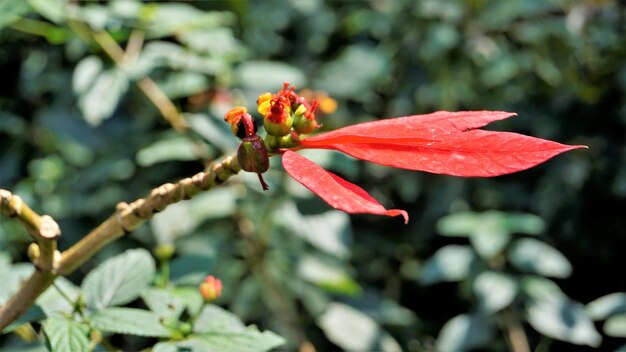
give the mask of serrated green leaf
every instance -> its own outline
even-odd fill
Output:
[[[0,29],[6,26],[19,19],[23,15],[27,14],[31,9],[27,2],[23,0],[5,0],[0,3]]]
[[[603,327],[604,332],[609,336],[616,337],[621,337],[626,338],[626,314],[621,314],[615,315],[607,319]]]
[[[171,335],[171,332],[161,324],[161,318],[157,314],[150,311],[132,308],[105,308],[91,315],[92,324],[96,328],[105,332],[152,337],[167,337]]]
[[[477,276],[473,284],[473,289],[479,301],[481,307],[488,312],[496,312],[510,304],[515,298],[518,291],[517,284],[514,279],[505,274],[489,271],[484,271]]]
[[[423,265],[419,280],[424,285],[428,285],[440,282],[453,281],[459,281],[465,279],[470,272],[472,264],[475,259],[474,253],[469,246],[453,245],[449,245],[440,249],[430,258]]]
[[[141,293],[141,299],[145,302],[149,309],[161,317],[165,317],[178,318],[185,308],[185,302],[178,296],[174,294],[171,290],[165,289],[149,288]]]
[[[586,309],[590,317],[594,320],[600,320],[605,319],[610,316],[616,314],[626,314],[626,293],[622,292],[617,292],[607,295],[603,296],[587,304]]]
[[[574,344],[587,345],[594,347],[599,346],[602,340],[600,335],[596,330],[593,323],[580,303],[573,301],[564,296],[556,297],[545,299],[529,300],[526,310],[529,324],[542,334],[560,340],[569,342]]]
[[[193,316],[199,313],[202,308],[204,304],[204,300],[200,294],[198,288],[182,287],[178,287],[173,290],[172,293],[183,301],[187,310],[189,314]]]
[[[141,292],[148,287],[154,276],[155,272],[155,264],[154,260],[148,251],[144,249],[133,249],[111,258],[105,261],[87,275],[82,284],[82,289],[84,293],[86,302],[88,306],[94,309],[100,309],[111,306],[120,305],[127,303],[138,297]]]
[[[270,331],[260,332],[255,326],[251,326],[241,331],[225,332],[218,331],[203,333],[196,336],[204,343],[208,350],[215,351],[244,352],[255,352],[268,351],[284,344],[285,340],[281,337]]]
[[[541,275],[550,277],[565,278],[572,274],[572,266],[564,255],[556,249],[540,241],[529,238],[521,238],[515,242],[509,251],[508,256],[510,263],[522,271],[534,273]]]
[[[45,334],[48,346],[51,351],[57,351],[61,352],[70,351],[86,351],[89,345],[89,340],[87,336],[89,329],[87,325],[79,323],[73,320],[62,318],[52,317],[45,320],[43,324],[43,330]]]
[[[204,306],[202,311],[196,320],[194,326],[194,331],[199,333],[229,331],[235,332],[244,330],[245,326],[238,317],[218,306],[209,304]]]
[[[446,323],[439,334],[436,345],[438,351],[447,352],[464,351],[483,346],[490,341],[494,333],[494,327],[485,316],[478,314],[467,315],[466,313],[453,318]]]
[[[198,338],[193,337],[186,340],[171,342],[161,342],[157,344],[152,348],[152,352],[207,352],[207,347],[203,341]]]

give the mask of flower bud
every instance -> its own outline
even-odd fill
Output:
[[[259,177],[259,180],[262,186],[263,190],[267,190],[268,186],[263,179],[261,174],[269,169],[269,159],[264,141],[257,135],[251,136],[243,139],[237,150],[237,158],[242,170],[257,173]]]
[[[287,103],[287,99],[283,97],[277,97],[270,100],[268,113],[264,115],[264,128],[269,135],[278,136],[284,136],[289,134],[293,123],[293,120],[291,116],[291,110]]]
[[[250,114],[247,113],[247,109],[244,107],[235,107],[227,112],[224,117],[224,120],[231,125],[231,130],[234,135],[241,139],[248,136],[254,135],[256,132],[256,127],[252,118]]]
[[[272,94],[268,92],[262,94],[258,97],[256,102],[258,107],[258,112],[263,116],[265,116],[269,111],[270,105],[270,101],[272,97]]]
[[[217,279],[212,275],[208,275],[204,280],[199,286],[199,290],[201,295],[206,302],[212,301],[220,297],[222,290],[222,284],[221,280]]]
[[[320,127],[316,121],[314,112],[318,105],[317,101],[313,101],[313,105],[308,109],[304,104],[299,105],[295,112],[294,117],[293,127],[296,132],[300,134],[308,134],[312,133],[315,129]]]

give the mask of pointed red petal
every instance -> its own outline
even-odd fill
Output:
[[[317,195],[334,208],[353,214],[363,213],[392,216],[403,215],[406,224],[408,221],[408,215],[406,211],[395,209],[387,210],[364,190],[356,185],[349,182],[332,173],[325,170],[316,164],[292,151],[286,151],[282,157],[283,166],[289,175]]]
[[[471,111],[453,112],[441,111],[429,114],[418,115],[368,122],[345,127],[329,132],[306,138],[300,143],[305,147],[327,148],[334,144],[347,143],[395,143],[419,144],[427,142],[440,141],[443,135],[461,132],[485,126],[491,122],[504,119],[515,115],[515,113],[496,111]]]
[[[406,144],[383,144],[379,143],[341,144],[334,145],[329,148],[341,151],[356,158],[394,167],[456,176],[487,177],[502,175],[528,169],[566,151],[579,148],[584,148],[584,146],[571,146],[537,138],[509,132],[499,132],[479,130],[471,130],[466,132],[449,134],[445,139],[439,141],[416,145]]]

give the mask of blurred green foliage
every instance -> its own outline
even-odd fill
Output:
[[[0,3],[0,187],[19,195],[35,210],[53,216],[62,227],[61,249],[69,247],[113,212],[116,203],[144,196],[153,187],[194,174],[214,159],[233,151],[237,144],[221,116],[234,105],[247,105],[253,112],[258,93],[278,90],[286,79],[299,87],[325,91],[338,101],[338,111],[320,119],[328,129],[368,120],[442,110],[508,110],[520,115],[492,126],[571,144],[586,144],[590,149],[569,153],[523,173],[490,179],[464,179],[404,171],[363,163],[328,151],[309,151],[307,157],[364,187],[384,204],[408,210],[412,220],[407,227],[396,219],[352,216],[333,210],[285,175],[274,160],[266,178],[271,190],[262,193],[255,175],[239,174],[225,186],[168,208],[134,233],[110,245],[68,278],[56,280],[65,298],[51,288],[20,321],[42,322],[49,346],[88,346],[87,326],[82,319],[71,319],[73,308],[64,298],[85,302],[85,317],[113,345],[125,350],[195,348],[272,347],[286,339],[281,348],[294,350],[309,340],[318,350],[504,350],[511,347],[510,329],[522,328],[532,349],[570,351],[585,345],[613,351],[626,343],[625,303],[626,193],[626,8],[617,1],[597,0],[304,1],[252,1],[144,2],[129,0],[86,2],[58,0],[5,0]],[[0,222],[0,302],[5,300],[31,270],[25,252],[31,239],[17,223],[4,218]],[[145,77],[153,79],[184,115],[191,127],[186,133],[175,132],[136,85]],[[196,314],[195,338],[178,341],[158,324],[161,312],[180,324]],[[208,273],[223,279],[223,296],[203,309],[196,287]],[[115,64],[92,35],[104,29],[128,53],[122,62]],[[0,335],[0,349],[13,350],[26,346],[15,334]],[[174,258],[155,260],[147,251],[174,245]],[[239,340],[223,340],[209,331],[229,332]],[[131,281],[111,266],[117,261],[126,269]],[[33,351],[45,348],[39,339],[28,345]],[[113,285],[104,279],[118,279],[133,285]],[[77,336],[69,343],[58,336]],[[100,295],[115,286],[104,301]]]

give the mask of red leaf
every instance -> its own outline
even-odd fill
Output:
[[[306,138],[300,143],[305,147],[328,148],[335,144],[356,143],[369,143],[373,144],[390,143],[421,144],[440,140],[448,134],[462,132],[481,127],[495,121],[504,119],[515,115],[515,113],[496,111],[473,111],[453,112],[442,111],[423,115],[415,115],[404,117],[373,121],[345,127],[329,132]]]
[[[440,141],[416,144],[369,143],[332,145],[327,149],[336,149],[356,158],[369,161],[388,166],[413,170],[419,170],[433,173],[473,177],[488,177],[511,173],[527,169],[543,162],[563,152],[585,146],[569,146],[550,141],[509,132],[498,132],[479,130],[471,130],[466,132],[450,134]]]
[[[365,213],[381,215],[394,216],[403,215],[406,224],[408,221],[408,215],[406,211],[395,209],[387,210],[364,190],[356,185],[349,182],[332,173],[325,170],[316,164],[292,151],[286,151],[282,157],[282,162],[285,169],[290,176],[317,195],[334,208],[353,214],[360,213]]]

